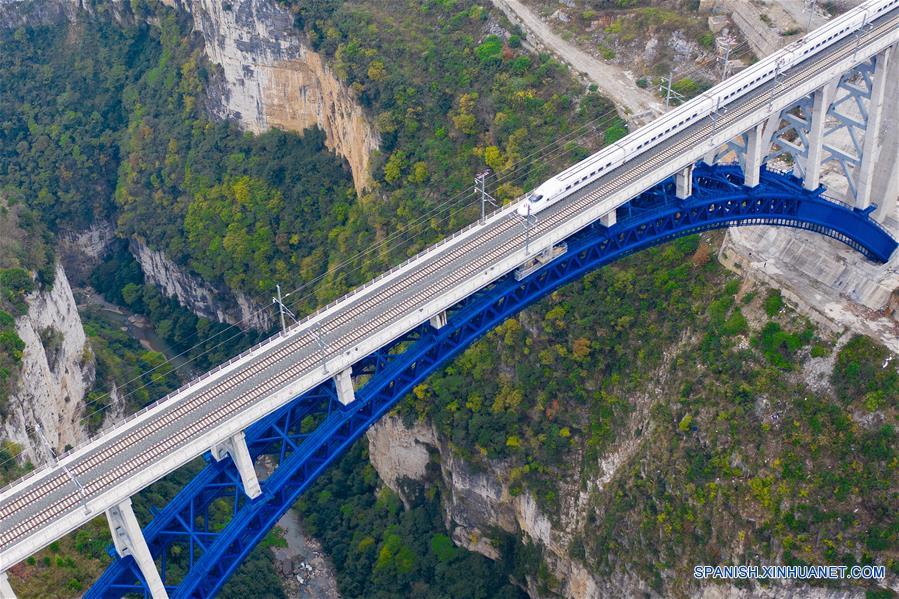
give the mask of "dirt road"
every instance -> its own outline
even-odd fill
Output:
[[[505,13],[511,21],[522,26],[527,33],[530,42],[551,52],[578,72],[597,85],[600,92],[614,102],[623,116],[632,116],[639,122],[646,122],[663,112],[663,106],[651,93],[639,88],[624,70],[596,59],[560,37],[533,11],[519,0],[492,0],[494,5]]]

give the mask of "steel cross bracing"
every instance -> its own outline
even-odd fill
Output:
[[[859,173],[865,153],[865,138],[869,135],[868,131],[875,85],[875,73],[878,61],[884,56],[872,56],[838,76],[820,89],[798,99],[767,120],[760,137],[763,148],[762,162],[768,162],[785,157],[797,176],[805,178],[809,168],[815,169],[813,188],[817,186],[817,173],[822,165],[832,161],[837,163],[848,186],[847,199],[857,199]],[[711,164],[736,160],[744,167],[749,146],[749,133],[745,132],[727,141],[706,156],[705,162]],[[838,148],[833,141],[837,132],[844,132],[852,148],[846,149]],[[816,117],[816,95],[820,95],[825,109]],[[820,145],[820,150],[814,155],[810,155],[810,149]],[[823,120],[815,132],[815,117]],[[817,133],[820,139],[813,139]]]
[[[834,161],[838,163],[849,187],[848,195],[853,198],[857,196],[858,188],[858,174],[864,155],[864,139],[868,132],[870,106],[874,87],[874,73],[878,57],[872,57],[841,76],[832,93],[834,100],[826,115],[832,123],[824,132],[825,139],[833,137],[834,133],[842,131],[847,133],[853,148],[847,152],[831,143],[823,143],[824,154],[820,162]],[[899,59],[894,51],[893,60]]]
[[[699,160],[709,148],[733,138],[832,79],[835,71],[845,71],[897,41],[897,10],[877,19],[857,40],[839,42],[779,75],[776,82],[763,84],[729,106],[728,112],[714,119],[699,119],[681,134],[648,147],[619,168],[610,170],[596,184],[540,213],[540,221],[529,232],[530,253],[524,250],[524,231],[509,207],[491,215],[483,225],[474,225],[330,307],[199,380],[162,403],[61,459],[83,486],[90,515],[84,514],[78,489],[59,467],[44,469],[0,495],[0,571],[8,567],[99,514],[119,504],[143,488],[197,456],[231,438],[300,395],[517,268],[537,254],[565,240],[665,178]],[[323,363],[321,346],[328,350]]]
[[[596,222],[567,240],[569,252],[520,282],[510,273],[449,310],[447,322],[439,331],[425,323],[357,363],[357,373],[369,377],[350,406],[340,406],[331,381],[313,389],[248,429],[247,442],[253,459],[265,454],[278,466],[263,484],[263,495],[255,501],[247,501],[240,488],[240,476],[229,462],[210,463],[169,505],[155,514],[143,533],[159,564],[172,597],[212,597],[248,554],[323,469],[411,389],[505,319],[563,285],[605,264],[650,246],[696,232],[726,226],[772,224],[813,230],[840,240],[874,260],[886,260],[897,244],[867,213],[821,198],[822,189],[805,191],[800,180],[789,174],[764,171],[758,188],[743,188],[742,171],[736,166],[699,166],[693,170],[693,194],[688,200],[676,200],[673,179],[666,180],[619,209],[619,224],[607,229]],[[145,593],[140,574],[131,558],[117,559],[87,594],[88,598],[118,597],[127,592]],[[175,545],[181,548],[179,569],[188,571],[182,579],[165,579]],[[210,523],[210,504],[225,497],[230,504],[218,511],[231,515],[230,521]],[[303,433],[302,420],[313,414],[320,423],[315,430]]]

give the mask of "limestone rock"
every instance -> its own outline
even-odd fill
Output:
[[[244,328],[268,329],[273,323],[271,314],[242,293],[230,291],[216,287],[176,264],[161,252],[150,247],[139,238],[131,241],[131,250],[137,259],[147,280],[158,286],[165,295],[176,298],[179,303],[203,318],[216,321],[236,324]]]
[[[361,107],[320,56],[302,40],[289,12],[272,0],[237,0],[227,3],[210,0],[181,0],[181,5],[192,13],[195,29],[204,36],[206,56],[220,67],[224,83],[221,97],[212,99],[212,109],[219,117],[236,119],[249,131],[260,132],[272,127],[299,132],[314,125],[324,130],[328,147],[345,157],[350,165],[357,190],[361,191],[368,181],[370,153],[381,143],[377,134],[369,123]]]
[[[94,363],[65,271],[57,264],[53,287],[32,294],[27,298],[28,312],[15,320],[17,333],[25,344],[17,388],[9,398],[8,413],[0,425],[1,437],[21,445],[27,458],[40,463],[49,457],[34,431],[38,425],[56,451],[60,452],[68,445],[74,446],[86,438],[86,432],[80,421],[84,411],[83,399],[93,383],[95,374]],[[56,338],[51,347],[45,347],[40,335],[47,331],[52,331]]]

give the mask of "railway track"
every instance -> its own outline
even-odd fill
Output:
[[[306,328],[257,361],[210,385],[197,394],[173,406],[149,423],[145,436],[176,428],[126,462],[94,477],[89,478],[112,457],[137,447],[144,439],[133,436],[133,430],[121,431],[117,440],[68,465],[71,472],[83,482],[84,492],[88,500],[100,495],[110,484],[163,458],[168,452],[197,438],[214,422],[228,419],[256,401],[272,394],[289,382],[312,372],[322,364],[321,348],[316,340],[336,335],[366,312],[383,305],[377,316],[339,336],[340,343],[331,357],[351,348],[388,323],[414,312],[417,307],[476,275],[490,265],[520,249],[524,242],[524,231],[509,235],[510,231],[521,224],[517,217],[509,215],[478,232],[391,284],[375,290],[368,296],[336,313],[316,331]],[[746,116],[771,101],[769,93],[776,83],[769,82],[730,110],[716,127],[705,117],[687,130],[686,135],[651,148],[609,173],[590,190],[550,211],[535,226],[531,238],[536,238],[570,219],[635,178],[651,171],[698,142],[704,142],[714,130]],[[64,472],[60,472],[36,481],[31,489],[0,504],[0,522],[6,523],[19,511],[38,500],[71,486],[71,492],[0,532],[0,551],[14,545],[17,539],[81,504],[83,496]],[[820,62],[841,60],[858,51],[861,41],[834,47],[788,71],[785,84],[800,85],[815,75]],[[277,373],[248,389],[227,404],[227,414],[211,411],[183,427],[176,427],[178,422],[245,384],[270,369],[278,369]],[[392,299],[410,292],[436,274],[453,266],[458,260],[463,262],[422,292],[412,293],[398,303],[391,303]],[[865,43],[896,26],[897,14],[891,14],[865,35]],[[489,251],[477,253],[479,247],[490,247]],[[473,253],[474,259],[460,260]]]

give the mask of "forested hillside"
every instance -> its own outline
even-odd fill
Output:
[[[136,4],[132,25],[114,24],[101,15],[64,26],[4,30],[0,77],[7,82],[0,96],[2,159],[0,183],[6,195],[40,213],[51,230],[78,230],[99,221],[114,220],[118,236],[143,240],[192,272],[267,303],[276,282],[287,289],[312,282],[316,293],[293,298],[305,311],[335,297],[474,218],[478,210],[467,193],[473,174],[490,165],[498,175],[493,186],[498,197],[509,200],[547,171],[625,133],[606,100],[575,85],[551,58],[524,53],[516,35],[503,42],[495,15],[476,3],[391,3],[377,7],[335,3],[297,14],[297,21],[308,25],[311,44],[319,46],[318,28],[331,33],[319,49],[336,59],[335,67],[379,126],[383,153],[367,196],[356,199],[346,166],[325,149],[321,131],[310,130],[299,136],[275,130],[258,136],[245,135],[232,123],[211,121],[203,108],[215,77],[185,15],[151,2]],[[91,279],[106,298],[148,316],[172,347],[196,359],[197,369],[208,368],[253,341],[254,336],[241,337],[228,346],[192,346],[220,333],[224,328],[180,311],[146,283],[127,254],[111,255]],[[525,158],[562,136],[567,141],[553,151],[554,161],[529,165]],[[138,407],[165,389],[142,390],[130,405]],[[109,365],[119,382],[130,380],[124,369]],[[429,66],[423,70],[413,57],[421,55]],[[29,65],[41,65],[33,77]]]
[[[726,272],[714,258],[720,236],[682,239],[628,258],[575,282],[497,328],[399,404],[394,416],[436,432],[426,476],[405,488],[403,501],[377,478],[362,440],[308,491],[296,508],[331,556],[344,597],[510,597],[569,595],[570,563],[588,571],[600,588],[688,596],[698,591],[690,574],[696,563],[883,564],[899,576],[896,428],[899,376],[885,349],[871,339],[823,332],[785,305],[779,293]],[[207,60],[188,14],[151,0],[136,0],[115,23],[102,13],[51,26],[0,30],[0,383],[0,402],[16,380],[17,346],[13,323],[26,293],[52,278],[54,236],[109,220],[119,239],[86,282],[113,304],[148,319],[159,336],[197,370],[209,368],[256,341],[264,333],[238,330],[198,317],[147,280],[128,245],[139,239],[190,273],[268,305],[275,285],[312,289],[290,300],[300,313],[328,301],[477,217],[478,209],[470,190],[474,175],[490,167],[489,188],[499,200],[511,200],[558,168],[627,133],[611,106],[548,56],[525,51],[521,37],[489,3],[472,0],[280,0],[294,17],[297,34],[325,58],[382,136],[365,194],[357,195],[346,163],[327,149],[323,131],[249,133],[209,116],[210,94],[221,93],[220,71]],[[99,426],[113,388],[120,389],[131,412],[176,387],[183,373],[89,310],[82,316],[98,368],[89,411],[90,427]],[[507,504],[532,496],[537,516],[548,519],[558,542],[549,547],[521,522],[508,531],[486,517],[477,523],[495,562],[455,544],[448,506],[458,499],[443,469],[454,460],[499,482]],[[96,522],[27,561],[12,577],[27,596],[78,596],[107,561],[105,527]],[[283,596],[267,547],[284,543],[274,532],[222,592],[225,597]],[[144,491],[135,503],[143,520],[197,470],[197,463]],[[882,597],[891,592],[868,583],[855,587]],[[185,556],[173,556],[175,576]]]
[[[501,326],[426,384],[398,409],[401,416],[429,421],[467,461],[498,471],[513,495],[530,491],[552,523],[573,536],[569,556],[602,579],[633,571],[659,594],[686,593],[696,563],[737,563],[756,555],[767,564],[878,563],[899,571],[896,509],[896,399],[899,395],[899,375],[882,347],[862,336],[835,341],[785,306],[778,292],[743,283],[710,259],[707,243],[690,237],[646,252],[587,276]],[[588,493],[587,505],[573,512],[559,508],[577,491]],[[549,575],[537,585],[546,593],[562,589]],[[612,455],[623,461],[611,477],[608,462]],[[817,378],[832,368],[828,381]]]
[[[403,2],[363,6],[312,4],[315,14],[300,13],[297,18],[309,24],[311,45],[335,59],[334,68],[370,113],[382,137],[382,158],[374,164],[371,193],[357,200],[346,175],[324,151],[321,134],[309,131],[300,138],[274,131],[258,137],[240,137],[230,125],[208,122],[202,111],[204,83],[210,76],[185,30],[170,13],[161,19],[161,59],[122,98],[131,117],[122,145],[122,161],[115,197],[120,234],[140,237],[209,280],[223,280],[229,287],[263,297],[278,283],[290,288],[325,274],[330,267],[350,260],[350,266],[327,276],[319,287],[318,300],[329,300],[475,217],[476,207],[459,212],[472,198],[456,196],[470,188],[473,175],[487,165],[504,177],[496,192],[500,199],[511,199],[552,167],[548,164],[509,172],[522,159],[587,122],[593,123],[556,154],[560,165],[624,133],[607,102],[578,88],[552,59],[525,54],[512,37],[511,45],[484,31],[493,25],[487,9],[473,2],[433,3]],[[357,258],[357,254],[397,230],[407,231],[403,242]],[[330,35],[319,38],[314,27],[323,27]],[[317,300],[311,297],[302,307],[310,309]],[[445,204],[456,210],[434,209]]]
[[[204,108],[216,72],[203,56],[186,16],[153,3],[136,3],[130,18],[113,23],[101,10],[74,23],[0,31],[0,148],[0,186],[13,209],[3,224],[13,231],[19,214],[31,235],[25,251],[16,245],[4,258],[3,267],[23,267],[21,288],[5,283],[11,307],[33,286],[26,270],[43,273],[56,257],[42,239],[112,219],[118,236],[140,238],[200,276],[256,296],[270,292],[277,281],[288,287],[309,280],[422,215],[470,185],[471,175],[489,165],[501,173],[538,148],[611,109],[601,97],[581,91],[553,60],[524,53],[513,38],[508,45],[486,27],[500,33],[486,8],[471,4],[420,6],[413,2],[390,7],[397,12],[413,9],[420,17],[410,38],[371,35],[374,29],[365,25],[366,45],[357,57],[374,97],[360,97],[385,139],[369,196],[356,199],[346,167],[324,148],[322,133],[311,129],[301,136],[275,131],[256,136],[243,134],[234,124],[210,120]],[[255,340],[252,334],[193,348],[197,342],[218,336],[225,327],[193,316],[149,284],[128,252],[114,251],[87,281],[110,301],[147,317],[175,350],[188,352],[198,368],[208,368]],[[91,310],[83,315],[97,369],[96,390],[86,398],[88,426],[98,426],[115,384],[133,411],[171,389],[178,381],[156,352],[146,351]],[[105,528],[97,524],[53,546],[24,565],[24,596],[38,596],[49,587],[56,596],[78,595],[105,562]],[[353,262],[354,268],[329,277],[319,289],[319,299],[329,299],[474,217],[476,207],[464,212],[438,211],[409,229],[405,242]],[[429,499],[431,517],[416,524],[418,532],[433,530],[438,571],[448,559],[456,570],[480,563],[467,581],[492,597],[505,571],[440,541],[442,524],[432,516],[440,501]],[[621,122],[607,117],[573,137],[559,155],[559,164],[623,133]],[[397,60],[428,48],[431,72],[400,85],[399,65],[410,75],[416,70]],[[270,577],[238,574],[229,593],[274,592]],[[496,191],[503,198],[512,198],[542,173],[520,170]],[[178,485],[149,490],[138,506],[163,503]],[[419,570],[401,573],[411,588],[435,574]],[[271,569],[271,559],[265,550],[245,567]],[[9,375],[15,381],[15,339],[9,335]],[[373,516],[371,530],[379,540],[389,522]],[[390,14],[372,13],[364,18],[390,21]],[[430,79],[441,72],[446,78],[439,87]],[[303,307],[312,308],[319,300],[311,296]],[[432,24],[452,20],[434,33]],[[450,205],[464,208],[469,196]]]

